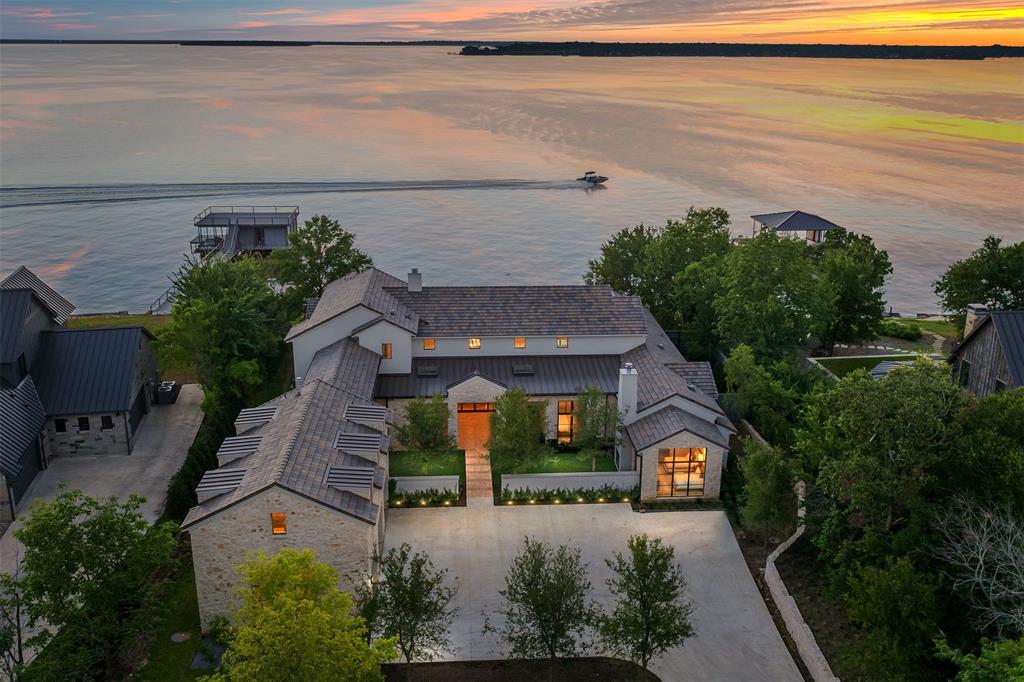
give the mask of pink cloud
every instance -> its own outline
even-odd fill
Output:
[[[234,25],[233,28],[245,29],[252,28],[260,28],[272,26],[273,24],[269,22],[261,21],[242,21],[244,22],[239,22]]]
[[[231,99],[225,98],[210,97],[203,100],[200,104],[204,109],[213,111],[229,109],[235,106],[235,102]]]
[[[56,23],[47,24],[48,27],[55,30],[68,31],[89,30],[99,28],[93,24],[69,23],[58,22]]]
[[[252,139],[263,139],[272,133],[274,129],[267,127],[262,127],[248,126],[233,124],[210,124],[203,127],[211,130],[220,130],[237,134]]]
[[[73,17],[91,15],[93,12],[73,11],[69,11],[63,8],[49,8],[36,7],[32,8],[7,8],[0,10],[0,14],[10,16],[31,19],[49,19]]]

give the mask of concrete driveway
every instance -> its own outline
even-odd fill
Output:
[[[18,518],[0,538],[0,571],[12,572],[20,547],[12,535],[30,512],[31,504],[38,500],[52,500],[61,492],[60,485],[65,484],[69,489],[77,488],[94,497],[116,496],[122,500],[134,493],[147,498],[140,511],[152,522],[162,513],[168,481],[180,467],[195,436],[203,417],[200,406],[203,395],[198,385],[184,385],[174,405],[154,405],[144,419],[131,455],[57,457],[34,480],[23,503],[19,505]]]
[[[692,620],[696,633],[684,646],[670,651],[653,665],[661,680],[763,680],[800,682],[801,676],[781,638],[748,571],[723,511],[701,511],[635,514],[627,504],[596,504],[592,505],[407,509],[387,511],[386,547],[408,543],[415,549],[428,552],[436,566],[447,568],[457,579],[459,612],[452,636],[460,650],[453,658],[464,659],[501,658],[501,651],[492,635],[482,636],[483,613],[493,614],[500,603],[505,574],[525,535],[555,544],[571,543],[581,547],[593,587],[592,595],[599,604],[607,605],[611,598],[604,581],[611,575],[603,560],[614,551],[624,551],[627,537],[641,533],[657,536],[675,547],[677,559],[688,581],[687,593],[695,608]]]

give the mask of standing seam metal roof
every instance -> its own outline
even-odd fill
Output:
[[[21,470],[21,455],[33,440],[37,438],[46,420],[42,404],[31,376],[26,376],[16,388],[0,390],[0,471],[12,478],[17,477]]]
[[[0,291],[0,363],[6,363],[15,362],[24,325],[29,313],[33,292],[29,289],[5,289]]]
[[[760,224],[777,231],[824,231],[841,228],[840,226],[816,215],[797,210],[774,213],[754,215],[750,217]]]
[[[0,282],[0,289],[30,289],[51,313],[54,320],[59,324],[66,322],[76,307],[46,284],[27,268],[22,265],[6,278]]]
[[[40,348],[31,368],[31,372],[39,388],[43,404],[48,415],[70,415],[128,411],[135,396],[131,394],[137,355],[144,337],[153,337],[141,327],[67,330],[43,332],[40,336]]]
[[[995,326],[1011,376],[1018,387],[1024,386],[1024,311],[994,311],[989,313]]]

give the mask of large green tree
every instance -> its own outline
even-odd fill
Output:
[[[536,461],[543,451],[543,444],[547,428],[546,413],[541,405],[532,403],[528,394],[522,388],[512,387],[497,398],[494,411],[490,416],[490,430],[489,454],[493,463],[497,464],[502,471],[512,470],[521,462]]]
[[[514,559],[506,577],[506,586],[500,593],[505,603],[496,610],[504,619],[499,629],[486,624],[484,632],[497,631],[511,658],[555,658],[576,656],[584,645],[583,638],[593,618],[594,610],[588,599],[591,586],[579,549],[563,545],[556,549],[546,543],[526,537],[521,551]]]
[[[23,527],[15,531],[15,536],[24,546],[21,583],[23,607],[31,625],[46,623],[27,643],[41,653],[31,665],[31,679],[53,680],[118,679],[126,672],[126,655],[139,637],[148,631],[155,614],[160,579],[173,566],[174,526],[168,522],[152,526],[138,511],[145,498],[133,496],[123,503],[113,498],[98,500],[76,490],[60,493],[52,502],[37,502]]]
[[[407,543],[398,548],[393,548],[380,559],[380,579],[360,595],[360,609],[366,619],[371,636],[392,637],[406,662],[407,679],[411,677],[410,663],[414,660],[431,660],[453,649],[449,632],[457,611],[451,604],[457,589],[447,582],[447,569],[437,570],[427,554],[413,552]]]
[[[981,247],[966,258],[953,263],[936,283],[934,288],[944,311],[951,313],[962,330],[967,307],[971,303],[987,304],[993,310],[1018,310],[1024,308],[1024,241],[1003,246],[1002,239],[990,235],[985,238]]]
[[[325,215],[313,215],[304,225],[288,234],[289,248],[273,250],[267,262],[270,272],[277,281],[287,287],[287,299],[289,316],[299,313],[299,304],[307,299],[320,296],[327,284],[350,273],[362,271],[372,266],[372,260],[367,254],[355,247],[355,235],[342,228],[338,221]]]
[[[450,412],[448,405],[443,396],[435,395],[428,399],[420,397],[414,398],[407,402],[404,409],[404,423],[397,430],[398,438],[404,447],[419,451],[438,451],[448,449],[452,443],[448,431]]]
[[[354,604],[351,598],[337,588],[337,575],[331,567],[317,561],[313,551],[284,548],[271,558],[261,552],[239,568],[244,581],[240,593],[242,604],[234,616],[229,644],[223,658],[224,670],[211,679],[224,682],[289,682],[293,680],[333,682],[341,679],[356,682],[375,682],[383,680],[381,664],[395,657],[397,652],[392,639],[382,639],[368,644],[364,620],[354,613]]]
[[[210,258],[203,260],[189,260],[174,276],[175,294],[170,322],[160,334],[160,353],[183,363],[194,363],[205,394],[204,407],[209,413],[211,405],[241,404],[249,393],[262,383],[275,366],[282,347],[282,337],[287,328],[278,299],[266,280],[259,264],[253,259],[228,260]]]
[[[749,437],[744,443],[744,454],[739,463],[744,482],[743,493],[743,505],[740,517],[744,527],[762,534],[764,548],[767,549],[770,533],[781,533],[793,527],[797,512],[797,499],[794,489],[794,476],[792,464],[780,448],[762,444]]]
[[[887,252],[877,249],[869,236],[839,229],[826,232],[825,241],[811,251],[818,265],[821,286],[824,293],[816,324],[816,334],[830,355],[836,343],[857,343],[873,339],[877,336],[884,311],[883,289],[886,277],[893,271]]]
[[[898,369],[879,380],[873,380],[865,370],[849,374],[814,397],[805,409],[795,448],[801,459],[801,468],[810,481],[816,481],[826,497],[826,517],[821,533],[815,539],[824,557],[839,571],[856,559],[874,563],[889,555],[900,555],[919,549],[929,529],[935,508],[928,500],[942,484],[938,477],[947,459],[956,456],[961,429],[956,418],[969,398],[949,380],[947,367],[922,361],[911,367]]]
[[[625,228],[614,234],[601,248],[601,257],[588,261],[588,269],[583,278],[589,284],[606,284],[619,293],[633,295],[638,295],[641,282],[641,271],[647,247],[657,238],[659,230],[641,224],[631,228]]]
[[[790,420],[795,417],[798,403],[797,391],[789,388],[756,360],[753,350],[745,344],[739,344],[731,350],[724,366],[727,393],[724,401],[742,416],[751,421],[758,431],[771,442],[787,449],[791,445],[793,428]]]
[[[615,552],[613,560],[605,560],[614,575],[606,581],[615,602],[610,612],[599,618],[599,629],[604,646],[617,655],[623,656],[647,668],[652,658],[675,646],[681,646],[694,632],[690,619],[693,607],[685,598],[686,582],[681,569],[675,561],[674,547],[663,544],[662,539],[641,534],[627,539],[628,555]]]
[[[823,292],[816,265],[811,255],[811,247],[800,240],[783,237],[767,229],[754,238],[743,242],[726,256],[720,291],[713,302],[717,317],[716,330],[723,340],[734,343],[744,343],[750,346],[758,357],[782,357],[795,351],[805,343],[815,327],[823,306]]]

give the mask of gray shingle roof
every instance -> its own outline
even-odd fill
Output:
[[[642,305],[638,298],[616,294],[609,286],[564,285],[536,286],[425,287],[419,292],[409,292],[404,284],[387,288],[387,292],[416,312],[420,316],[419,336],[431,337],[545,335],[642,335],[646,328]]]
[[[38,386],[47,415],[70,415],[128,411],[135,396],[131,394],[137,355],[144,338],[153,338],[141,327],[53,331],[41,333],[39,352],[30,370]]]
[[[37,438],[46,420],[42,404],[31,376],[26,376],[17,387],[10,389],[0,389],[0,470],[13,479],[21,472],[21,455],[32,441]]]
[[[618,386],[619,357],[614,355],[466,357],[414,358],[411,373],[398,375],[379,375],[374,396],[382,398],[428,397],[437,394],[444,395],[448,387],[475,374],[482,375],[503,385],[520,387],[532,395],[575,395],[589,385],[594,385],[606,393],[616,393]],[[512,369],[518,365],[530,365],[534,374],[515,374]],[[436,368],[436,376],[421,376],[424,367]]]
[[[0,363],[16,362],[22,331],[30,310],[31,301],[33,294],[30,289],[11,289],[7,290],[0,290]]]
[[[260,435],[259,445],[253,453],[230,463],[232,469],[245,469],[246,473],[237,487],[228,492],[212,497],[192,508],[183,523],[185,528],[272,486],[279,486],[370,524],[378,521],[379,507],[368,499],[350,491],[338,489],[327,484],[328,467],[345,467],[364,468],[373,473],[377,468],[377,463],[363,457],[344,452],[336,447],[339,432],[381,436],[380,432],[363,425],[345,421],[343,417],[347,406],[359,398],[320,379],[316,379],[274,400],[277,409],[272,420],[252,432]]]
[[[380,314],[386,319],[415,334],[419,321],[417,315],[385,291],[385,287],[404,287],[406,283],[373,267],[362,272],[351,274],[328,284],[319,298],[312,312],[307,318],[292,327],[285,339],[287,341],[304,332],[361,305]]]
[[[622,362],[631,362],[639,373],[638,390],[638,410],[642,411],[659,402],[676,395],[717,412],[722,412],[713,397],[689,385],[687,380],[659,361],[648,343],[630,351],[622,356]]]
[[[672,363],[665,365],[681,377],[689,384],[694,386],[713,398],[717,398],[719,394],[712,369],[711,364],[705,361],[698,361],[694,362]]]
[[[304,379],[304,384],[319,379],[368,400],[373,397],[373,389],[380,362],[380,356],[348,338],[344,338],[319,350],[314,356],[309,369]]]
[[[805,231],[809,230],[820,231],[825,231],[839,228],[840,226],[819,216],[801,211],[786,211],[774,213],[754,215],[750,217],[758,223],[777,231]]]
[[[30,289],[50,312],[54,320],[59,324],[66,322],[76,307],[46,284],[27,268],[22,265],[7,277],[0,282],[0,289]]]
[[[672,405],[668,405],[626,426],[626,430],[634,446],[638,451],[660,442],[680,432],[688,431],[711,442],[728,447],[728,440],[715,425]]]

